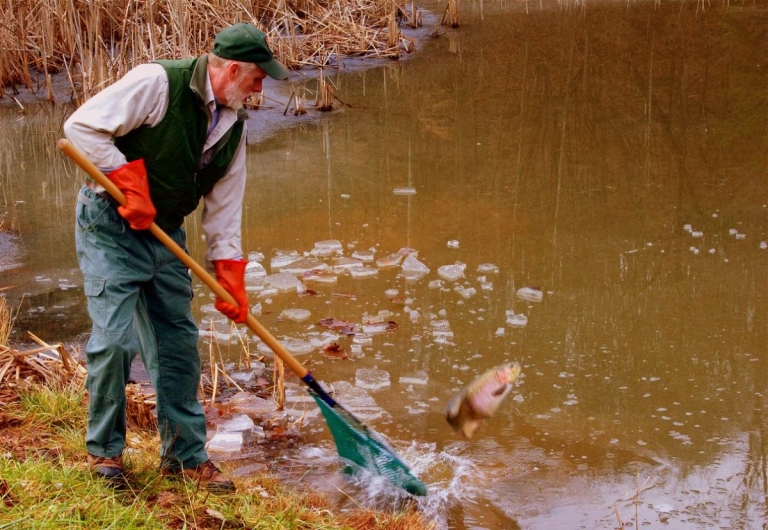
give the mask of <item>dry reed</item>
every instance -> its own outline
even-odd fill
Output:
[[[62,73],[68,78],[73,101],[81,102],[111,83],[138,64],[157,59],[172,59],[200,55],[209,51],[215,34],[232,23],[249,21],[264,30],[277,57],[289,68],[298,69],[304,66],[323,67],[337,65],[344,56],[396,58],[413,50],[413,41],[403,36],[399,29],[400,20],[404,20],[412,26],[420,25],[421,14],[412,2],[409,10],[397,0],[338,0],[321,3],[308,0],[268,0],[264,3],[238,0],[215,0],[195,2],[168,1],[136,2],[129,0],[0,0],[0,97],[6,95],[1,87],[10,87],[10,95],[16,94],[16,86],[23,86],[48,99],[54,99],[51,74]]]

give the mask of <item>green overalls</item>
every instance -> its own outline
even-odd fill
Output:
[[[86,349],[88,372],[86,384],[90,399],[86,438],[87,451],[94,456],[113,457],[121,454],[125,446],[126,426],[126,403],[125,388],[130,376],[130,364],[139,352],[157,394],[157,417],[161,440],[162,466],[169,468],[192,468],[208,460],[206,449],[206,419],[197,395],[201,372],[201,363],[198,347],[198,329],[191,313],[192,285],[188,269],[148,231],[133,231],[118,213],[114,203],[84,186],[78,196],[75,237],[79,264],[84,276],[84,290],[93,327]],[[169,103],[167,113],[156,126],[139,128],[114,140],[129,162],[143,157],[148,173],[151,197],[158,212],[156,222],[175,241],[186,250],[186,236],[182,225],[184,217],[195,210],[200,200],[225,174],[240,141],[246,112],[241,114],[230,132],[212,148],[215,154],[206,168],[198,167],[207,133],[208,116],[205,105],[207,55],[197,59],[158,62],[166,69],[169,80]]]

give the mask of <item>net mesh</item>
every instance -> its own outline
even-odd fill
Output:
[[[347,464],[346,472],[353,474],[356,470],[356,466],[385,477],[393,484],[414,495],[426,495],[426,487],[420,480],[412,475],[407,465],[399,458],[382,437],[356,419],[353,415],[337,404],[332,406],[312,390],[308,391],[318,405],[326,421],[337,448],[338,453]]]

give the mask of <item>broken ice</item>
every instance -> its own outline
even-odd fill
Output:
[[[349,274],[354,278],[367,278],[375,276],[378,274],[378,269],[372,268],[366,266],[364,267],[358,267],[349,269]]]
[[[315,242],[314,248],[311,252],[312,255],[329,256],[335,253],[341,253],[343,247],[340,241],[336,240],[326,240],[326,241]]]
[[[326,270],[330,268],[326,263],[315,257],[310,256],[291,263],[281,268],[281,272],[293,274],[302,274],[314,270]]]
[[[416,281],[426,275],[431,271],[428,267],[417,259],[416,253],[409,253],[402,264],[402,269],[404,277],[408,280]]]
[[[288,292],[292,291],[297,292],[303,291],[304,287],[301,281],[296,278],[293,274],[286,272],[280,272],[275,274],[270,275],[265,278],[265,286],[275,288],[280,292]]]
[[[297,308],[289,308],[281,311],[281,316],[289,320],[297,322],[302,322],[307,320],[311,317],[311,312],[305,309]]]
[[[396,188],[393,190],[393,194],[398,195],[412,195],[416,194],[416,189],[412,187],[399,187],[401,188]]]
[[[543,293],[540,289],[528,287],[519,288],[516,294],[519,299],[530,302],[541,302],[543,297]]]
[[[368,368],[358,369],[356,373],[356,386],[370,390],[377,390],[384,387],[390,386],[390,376],[388,372],[375,367],[373,368]]]
[[[372,262],[374,258],[375,250],[371,249],[366,250],[357,250],[353,253],[351,257],[359,260],[363,262]]]
[[[528,319],[525,314],[518,314],[511,310],[507,310],[506,314],[507,316],[506,322],[510,327],[517,328],[522,328],[527,325]]]
[[[455,264],[449,265],[444,265],[439,267],[437,271],[438,276],[443,279],[447,281],[455,281],[462,277],[463,277],[466,266],[465,264],[460,262],[456,262]]]

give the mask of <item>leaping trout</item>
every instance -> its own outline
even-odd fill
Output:
[[[479,376],[456,395],[449,400],[446,407],[446,418],[449,424],[458,432],[468,439],[472,438],[484,421],[492,416],[499,407],[504,398],[508,395],[521,372],[520,364],[516,362],[502,365],[494,368]]]

